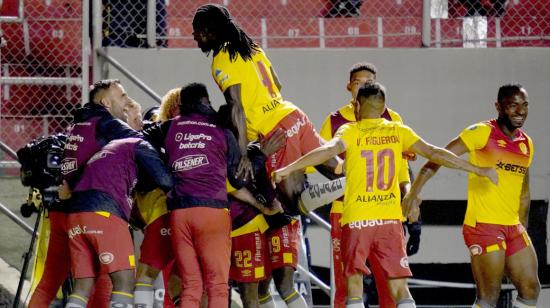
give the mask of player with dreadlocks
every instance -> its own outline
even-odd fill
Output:
[[[281,84],[269,60],[264,52],[235,22],[225,7],[213,4],[207,4],[198,8],[193,19],[193,36],[202,52],[214,54],[211,69],[213,77],[223,93],[230,110],[229,114],[242,154],[239,166],[239,174],[251,174],[250,162],[245,154],[247,142],[271,136],[277,129],[282,129],[286,134],[286,140],[282,148],[266,159],[266,167],[269,174],[274,170],[288,165],[304,154],[320,146],[324,141],[317,133],[306,114],[293,104],[283,99],[280,92]],[[306,303],[294,287],[293,274],[296,269],[300,227],[299,221],[294,219],[290,223],[267,232],[267,241],[270,245],[272,274],[278,291],[289,307],[306,307]],[[286,212],[291,215],[298,215],[297,200],[304,187],[305,178],[303,170],[299,170],[277,186],[278,198]],[[268,290],[264,287],[260,293],[267,305],[271,305]],[[326,166],[337,166],[336,158]]]

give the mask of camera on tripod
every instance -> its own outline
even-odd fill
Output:
[[[26,204],[21,205],[21,212],[24,217],[29,217],[34,212],[38,212],[41,205],[49,209],[55,206],[59,203],[58,196],[58,187],[61,183],[61,161],[67,136],[62,134],[56,134],[45,137],[41,137],[30,142],[25,146],[17,151],[17,155],[21,166],[20,174],[21,182],[24,186],[30,187],[29,197]]]

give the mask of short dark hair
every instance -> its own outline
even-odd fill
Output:
[[[350,68],[349,72],[349,76],[350,82],[354,73],[362,71],[366,71],[370,72],[375,75],[377,74],[377,69],[375,65],[371,63],[365,62],[360,62],[355,64]]]
[[[379,96],[385,101],[386,94],[385,91],[386,91],[383,85],[375,81],[370,81],[362,85],[358,91],[357,97],[358,101],[361,97],[367,99],[372,96]]]
[[[109,89],[112,85],[116,84],[120,84],[120,80],[116,79],[104,79],[106,80],[101,80],[96,82],[90,87],[89,96],[89,101],[92,103],[96,103],[96,97],[97,97],[99,93],[103,92],[105,90]]]
[[[195,83],[190,83],[182,87],[180,93],[180,114],[188,113],[190,111],[195,110],[195,106],[203,104],[202,103],[201,99],[205,98],[209,99],[209,96],[205,84],[193,82]]]
[[[500,104],[504,99],[504,98],[512,96],[520,92],[523,87],[521,84],[517,83],[510,83],[508,84],[502,85],[499,89],[497,97],[497,100]]]

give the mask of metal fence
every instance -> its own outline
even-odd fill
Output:
[[[547,0],[279,0],[267,1],[245,0],[140,0],[131,2],[115,1],[104,1],[106,9],[103,14],[104,24],[104,45],[128,47],[145,47],[192,48],[196,46],[192,38],[191,22],[196,8],[205,3],[218,3],[226,6],[240,25],[265,48],[283,48],[304,47],[308,48],[391,47],[501,47],[524,46],[550,46],[550,7]],[[426,14],[422,9],[428,7]]]

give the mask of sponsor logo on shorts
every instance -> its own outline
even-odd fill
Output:
[[[81,234],[103,234],[103,230],[89,230],[87,226],[83,225],[85,226],[76,225],[76,226],[71,227],[68,232],[68,235],[70,239],[72,239],[77,236]]]
[[[354,221],[349,223],[348,226],[351,229],[360,229],[370,227],[380,226],[385,225],[392,224],[396,224],[399,222],[396,220],[362,220],[360,221]]]
[[[170,236],[171,234],[171,228],[161,228],[160,231],[160,235],[163,236]]]
[[[175,172],[190,170],[196,168],[206,165],[210,164],[209,163],[207,156],[203,154],[199,154],[195,155],[190,155],[182,157],[175,161],[174,162],[172,167]]]
[[[305,118],[301,118],[291,127],[286,131],[287,137],[289,138],[299,133],[301,127],[306,125],[306,120]]]
[[[405,257],[401,258],[400,262],[400,266],[404,268],[409,268],[409,264],[408,257]]]
[[[341,247],[341,243],[340,239],[336,238],[333,238],[332,241],[333,247],[333,251],[337,253],[340,252]]]
[[[246,270],[242,270],[241,273],[243,277],[250,277],[252,275],[252,271],[248,269],[244,269]]]
[[[114,255],[112,253],[108,252],[103,252],[99,255],[99,259],[102,264],[108,264],[112,263],[114,259]]]
[[[482,247],[480,245],[476,244],[469,246],[469,249],[472,256],[481,255],[483,251]]]

